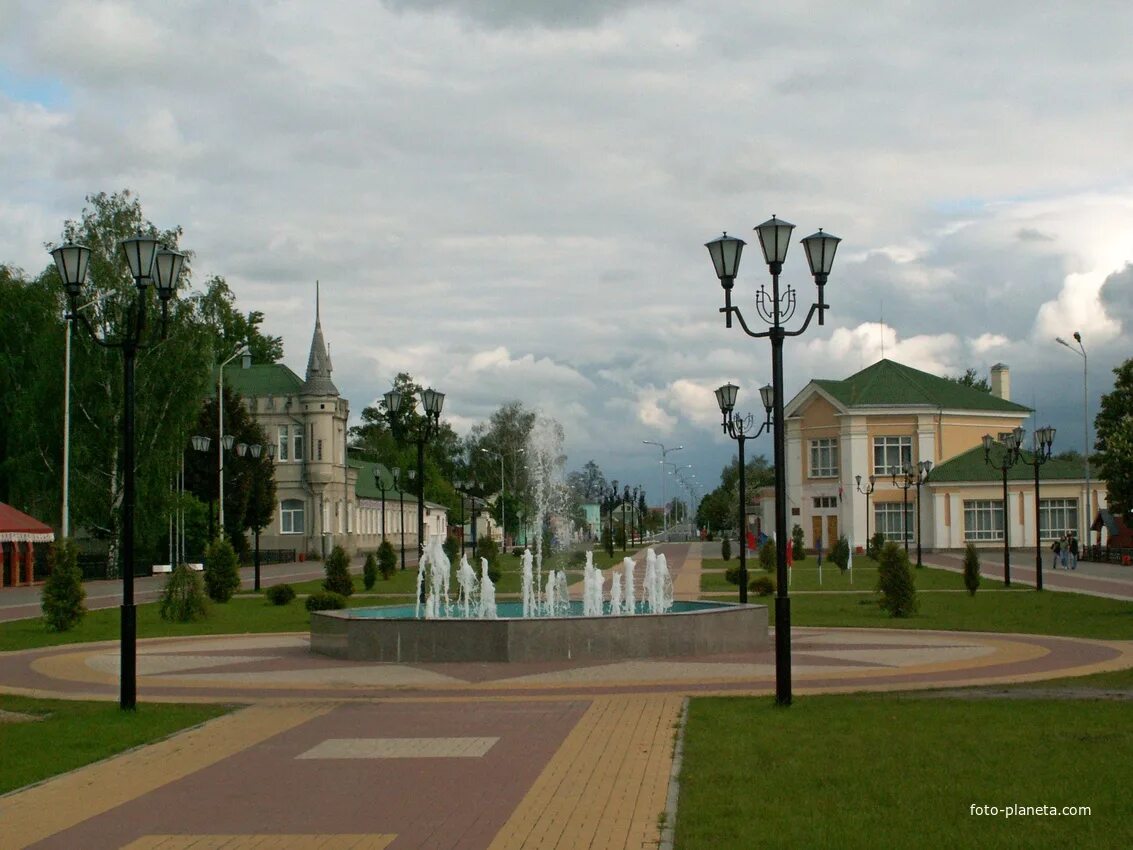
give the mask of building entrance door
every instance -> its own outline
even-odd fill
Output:
[[[826,517],[827,523],[827,533],[824,538],[825,548],[829,551],[838,539],[838,517],[834,515]]]
[[[812,549],[817,547],[818,540],[823,536],[823,516],[812,516],[812,528],[811,547]],[[823,539],[824,545],[825,549],[825,539]]]

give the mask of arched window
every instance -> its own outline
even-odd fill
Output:
[[[281,501],[280,510],[280,531],[284,534],[304,534],[304,505],[301,500],[293,499]]]

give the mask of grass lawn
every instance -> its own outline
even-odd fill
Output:
[[[123,712],[116,703],[36,699],[0,694],[0,710],[32,715],[43,719],[26,722],[0,722],[0,794],[77,768],[139,745],[155,741],[229,711],[230,707],[217,705],[148,703],[139,704],[135,712]]]
[[[790,587],[791,592],[818,590],[873,590],[877,583],[877,563],[862,556],[854,558],[852,570],[842,571],[828,560],[824,560],[819,584],[819,569],[813,555],[794,563]],[[926,566],[920,569],[912,568],[916,589],[964,590],[963,575],[951,571]],[[738,566],[738,559],[707,559],[702,562],[702,570],[718,570],[718,572],[704,572],[701,577],[701,590],[705,592],[724,592],[736,589],[736,585],[727,582],[722,571],[728,567]],[[757,559],[749,559],[747,566],[750,579],[762,575],[773,575],[762,568]],[[1003,582],[983,577],[980,586],[981,590],[1004,589]],[[1017,585],[1011,591],[1028,589]]]
[[[700,698],[691,700],[681,773],[675,845],[683,850],[762,847],[981,847],[1128,847],[1133,845],[1133,809],[1128,796],[1133,739],[1127,703],[1095,701],[949,700],[886,695],[806,697],[787,709],[777,709],[770,698]],[[1092,814],[1080,816],[1004,815],[1008,806],[1089,806]],[[1000,815],[973,816],[971,806],[998,806]]]

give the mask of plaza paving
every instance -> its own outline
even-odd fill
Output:
[[[140,640],[138,699],[240,703],[247,707],[180,735],[0,798],[0,847],[100,848],[275,847],[508,848],[655,847],[661,839],[673,765],[673,743],[686,696],[701,694],[771,694],[774,690],[773,648],[752,654],[622,662],[502,664],[364,664],[312,656],[304,633]],[[1133,642],[996,634],[817,628],[796,628],[793,632],[793,681],[795,694],[955,687],[1029,681],[1133,666]],[[36,695],[114,699],[117,694],[117,642],[0,654],[0,690]],[[699,582],[701,544],[664,546],[679,597],[695,597]]]

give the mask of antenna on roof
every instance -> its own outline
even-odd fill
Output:
[[[884,320],[883,315],[883,300],[879,302],[879,330],[881,349],[881,356],[883,360],[885,356]]]

